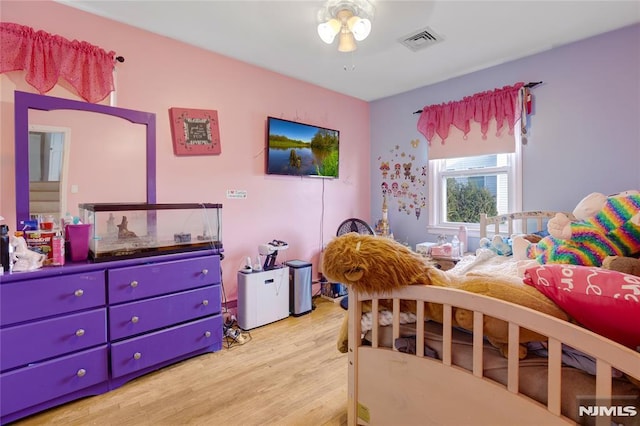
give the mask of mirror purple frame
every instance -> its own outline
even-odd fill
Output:
[[[30,109],[46,111],[55,110],[76,110],[93,112],[123,118],[133,123],[146,125],[146,202],[151,204],[156,203],[156,115],[152,113],[126,109],[97,104],[18,91],[15,91],[15,182],[16,204],[16,229],[22,229],[21,223],[30,218],[29,207],[29,134],[28,113]]]

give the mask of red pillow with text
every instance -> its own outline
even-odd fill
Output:
[[[640,277],[595,267],[561,264],[547,264],[529,268],[525,271],[524,282],[536,288],[553,301],[570,316],[587,329],[636,350],[640,347]]]

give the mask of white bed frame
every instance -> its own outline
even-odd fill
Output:
[[[510,236],[515,232],[524,234],[542,231],[546,229],[546,225],[547,221],[556,215],[556,212],[546,211],[529,211],[525,212],[521,212],[504,214],[490,217],[483,213],[480,216],[480,237],[486,237],[490,235],[501,235]],[[575,218],[572,213],[563,213],[571,219]]]
[[[561,413],[561,344],[564,343],[595,358],[596,362],[596,398],[609,398],[612,393],[612,367],[640,380],[640,353],[634,351],[580,327],[524,307],[495,299],[454,289],[437,287],[409,286],[380,296],[359,293],[350,289],[349,298],[349,349],[348,424],[381,425],[527,425],[575,424]],[[362,301],[371,301],[373,313],[378,311],[378,299],[393,299],[393,339],[400,337],[400,299],[439,303],[444,306],[443,338],[442,360],[424,357],[424,303],[417,303],[416,338],[416,355],[381,346],[379,342],[378,315],[373,315],[371,346],[363,345],[361,330]],[[472,372],[452,364],[452,316],[453,306],[474,311],[474,330],[482,329],[483,314],[509,322],[508,378],[505,386],[483,375],[483,336],[477,332],[473,336],[473,365]],[[519,392],[518,336],[521,327],[548,336],[548,403],[544,405]],[[553,216],[547,212],[527,212],[496,219],[484,217],[482,221],[484,227],[496,224],[495,232],[499,232],[498,224],[508,222],[508,235],[513,232],[511,220],[524,218],[539,221]],[[609,417],[599,416],[596,420],[597,425],[611,425]]]

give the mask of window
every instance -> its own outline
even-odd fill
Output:
[[[431,233],[450,233],[465,223],[472,236],[478,236],[480,213],[494,214],[522,210],[522,200],[521,133],[527,126],[526,118],[530,107],[528,87],[521,82],[514,85],[475,94],[456,101],[424,107],[417,124],[418,131],[424,135],[428,142],[429,174],[429,223],[427,230]]]
[[[470,233],[477,236],[479,229],[479,214],[484,212],[490,215],[500,214],[522,210],[521,190],[522,186],[520,138],[516,131],[515,152],[509,153],[480,155],[476,156],[429,160],[429,205],[430,210],[428,232],[433,233],[441,233],[457,229],[465,223]]]

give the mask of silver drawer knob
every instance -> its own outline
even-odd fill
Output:
[[[139,360],[142,356],[143,355],[139,352],[136,352],[133,356],[133,357],[135,360]]]
[[[131,282],[130,285],[132,288],[136,288],[138,286],[138,282],[134,280],[134,281]]]
[[[204,335],[205,335],[206,339],[207,338],[211,337],[211,333],[210,331],[206,331]]]
[[[203,275],[207,275],[209,271],[207,270],[209,269],[203,269],[202,272]]]
[[[202,301],[202,304],[205,306],[207,306],[209,303],[210,302],[206,299]]]
[[[137,323],[139,321],[139,317],[138,316],[134,316],[131,318],[131,322],[133,323]]]
[[[79,377],[84,377],[86,374],[86,370],[84,369],[79,369],[76,374],[78,378]]]
[[[79,289],[75,291],[74,294],[76,297],[80,297],[83,296],[84,292],[82,289]]]
[[[85,334],[85,330],[83,329],[78,329],[75,333],[76,336],[80,337],[84,335]]]

